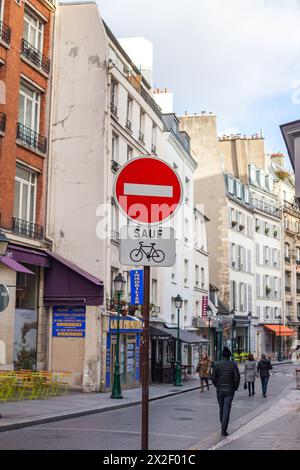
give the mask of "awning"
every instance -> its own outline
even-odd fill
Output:
[[[3,256],[1,257],[0,258],[0,262],[11,269],[15,270],[13,271],[29,274],[34,275],[35,273],[31,271],[27,268],[13,259],[7,256]]]
[[[12,259],[18,262],[44,267],[50,267],[50,260],[46,253],[41,251],[13,244],[9,244],[7,252]]]
[[[64,258],[47,250],[47,254],[51,262],[51,266],[45,270],[44,299],[45,305],[57,305],[66,306],[71,305],[84,306],[82,305],[96,306],[103,305],[104,290],[102,281]]]
[[[150,333],[151,337],[158,337],[162,338],[171,337],[177,339],[177,328],[168,328],[161,326],[157,327],[159,326],[152,327],[151,325],[150,329]],[[189,332],[185,330],[179,329],[180,335],[180,340],[184,343],[191,344],[208,343],[209,341],[195,334]]]
[[[273,333],[275,333],[277,337],[286,337],[293,336],[295,335],[295,331],[292,329],[286,326],[282,325],[263,325],[264,327]]]

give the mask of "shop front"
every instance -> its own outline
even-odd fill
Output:
[[[270,359],[276,359],[285,357],[285,343],[287,339],[291,339],[295,337],[295,331],[291,328],[285,325],[275,324],[263,324],[263,352],[268,355]]]
[[[155,326],[151,326],[150,330],[151,344],[151,379],[153,383],[173,383],[174,379],[174,373],[176,361],[177,328],[168,328],[163,324],[155,324]],[[202,337],[188,331],[180,329],[179,334],[181,349],[181,359],[183,380],[195,375],[198,362],[201,353],[207,349],[209,341]]]
[[[133,317],[127,316],[120,318],[119,330],[120,334],[120,342],[119,353],[121,388],[131,388],[140,384],[140,352],[142,328],[142,322],[140,319]],[[106,364],[105,387],[106,391],[111,390],[113,383],[115,359],[116,355],[117,333],[118,324],[117,315],[111,315],[108,320],[108,326],[106,342]]]

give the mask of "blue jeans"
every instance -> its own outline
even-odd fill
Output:
[[[267,390],[267,389],[269,378],[268,376],[264,377],[261,377],[262,392],[265,397]]]
[[[229,394],[225,394],[220,392],[217,392],[217,399],[219,404],[220,410],[220,419],[222,432],[226,432],[227,430],[230,416],[232,401],[234,397],[234,393]]]

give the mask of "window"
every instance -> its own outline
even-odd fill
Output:
[[[300,263],[300,248],[298,247],[296,247],[296,262]]]
[[[241,185],[240,182],[236,181],[235,183],[236,187],[236,194],[237,198],[241,199],[242,195]]]
[[[290,247],[288,243],[285,243],[284,248],[285,258],[287,261],[290,257]]]
[[[187,284],[188,283],[189,275],[189,264],[188,260],[185,259],[184,262],[184,284]]]
[[[157,128],[156,124],[153,123],[152,126],[152,144],[151,149],[152,153],[156,154],[157,144]]]
[[[151,303],[155,305],[156,307],[157,303],[157,281],[156,279],[152,279],[152,283],[151,296]]]
[[[15,189],[14,204],[14,217],[21,219],[25,221],[34,223],[35,221],[36,192],[37,174],[34,172],[24,167],[18,165],[16,168]]]
[[[236,283],[235,281],[231,281],[230,284],[230,298],[231,308],[235,310],[236,310]]]
[[[118,106],[118,83],[116,80],[112,79],[111,84],[110,97],[111,109],[111,113],[115,116],[117,116]]]
[[[21,82],[19,96],[19,123],[28,128],[39,134],[40,119],[41,93],[36,91],[28,86],[26,83]]]
[[[111,239],[114,240],[119,240],[119,223],[118,210],[114,202],[112,200],[111,209]]]
[[[260,297],[261,295],[261,289],[260,278],[260,274],[256,274],[256,297]]]
[[[234,194],[234,181],[232,177],[228,176],[228,191],[230,194]]]
[[[127,146],[127,161],[131,160],[133,157],[133,149],[129,146]]]
[[[112,160],[118,162],[119,158],[118,153],[118,149],[119,139],[117,135],[113,133],[112,136]]]
[[[199,266],[197,265],[195,265],[195,287],[199,287]]]
[[[27,10],[25,10],[24,17],[24,30],[23,35],[25,40],[36,49],[43,54],[43,42],[44,26],[43,22],[34,15],[34,14]]]
[[[248,187],[244,187],[245,202],[246,204],[250,204],[250,192]]]
[[[0,0],[0,21],[3,21],[4,5],[4,0]]]
[[[190,182],[189,178],[186,177],[185,180],[185,196],[186,202],[188,202],[190,197]]]
[[[127,105],[126,122],[126,128],[130,130],[132,130],[132,116],[133,100],[129,94],[128,96],[127,101]]]
[[[257,233],[260,233],[261,229],[261,221],[259,219],[255,219],[255,229]]]
[[[255,247],[256,249],[256,265],[259,266],[260,264],[260,245],[257,243]]]
[[[201,268],[201,288],[203,289],[205,285],[205,272],[204,268]]]
[[[172,129],[175,134],[178,135],[179,129],[178,123],[176,119],[174,117],[172,124]]]
[[[140,110],[140,114],[139,131],[139,140],[143,143],[144,143],[144,139],[145,125],[145,112],[142,110]]]

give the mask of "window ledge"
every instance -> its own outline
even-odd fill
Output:
[[[22,60],[26,63],[31,67],[34,69],[47,79],[49,79],[50,75],[43,71],[43,69],[37,66],[32,62],[24,56],[24,55],[21,51],[20,55]]]
[[[16,139],[16,144],[20,146],[33,153],[34,153],[43,158],[46,158],[47,154],[47,152],[45,153],[41,152],[37,149],[34,149],[36,148],[30,146],[21,140],[20,139]]]
[[[10,49],[10,45],[6,43],[3,39],[0,38],[0,45],[1,45],[7,49]]]

